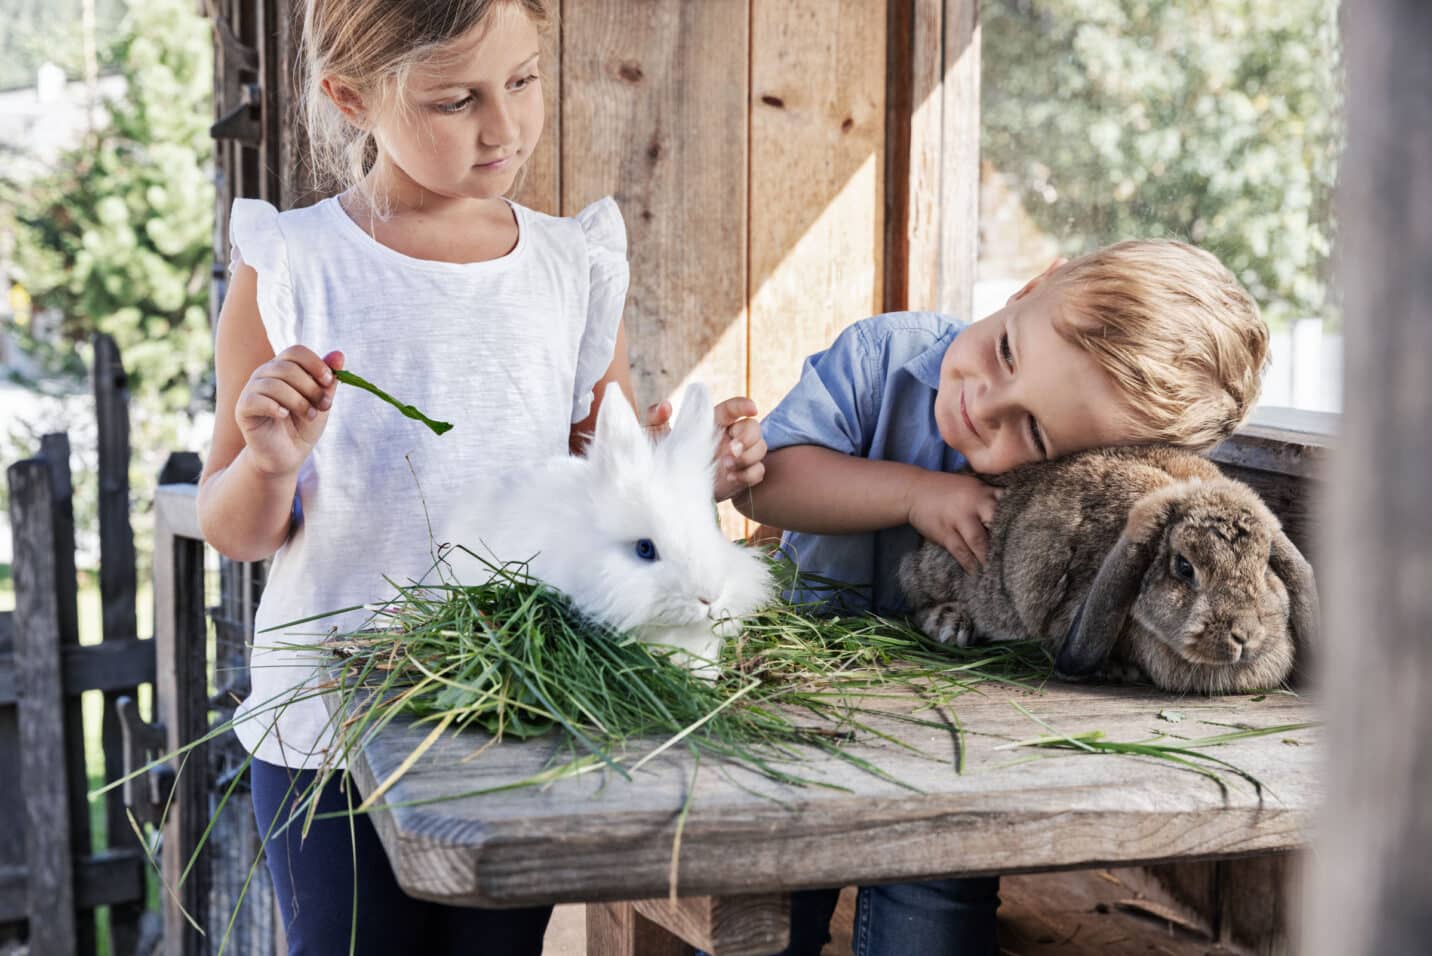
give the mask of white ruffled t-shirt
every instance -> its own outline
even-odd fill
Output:
[[[302,649],[332,632],[360,628],[370,615],[362,610],[281,627],[351,606],[381,604],[395,594],[387,579],[405,584],[430,575],[436,544],[447,541],[476,485],[522,463],[567,453],[570,426],[589,414],[593,387],[611,362],[628,281],[624,224],[614,200],[606,197],[571,218],[551,217],[512,203],[520,235],[514,248],[500,259],[459,264],[411,258],[378,242],[349,217],[335,198],[281,213],[265,202],[241,199],[234,202],[230,230],[235,259],[256,269],[258,309],[274,353],[299,343],[319,353],[342,349],[348,369],[429,416],[455,425],[442,437],[364,391],[340,384],[324,433],[299,475],[295,528],[275,556],[255,620],[251,694],[236,711],[236,732],[247,749],[266,762],[298,768],[317,767],[331,738],[326,710],[313,691],[318,655]]]

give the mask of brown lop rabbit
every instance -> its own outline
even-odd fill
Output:
[[[1078,679],[1098,672],[1111,677],[1145,676],[1160,688],[1178,692],[1227,693],[1277,687],[1317,641],[1317,595],[1312,568],[1283,532],[1279,522],[1249,486],[1223,476],[1215,465],[1196,454],[1160,445],[1093,450],[1054,461],[1023,466],[990,481],[1007,489],[993,519],[985,568],[969,577],[945,550],[930,541],[903,559],[899,574],[918,626],[933,639],[960,643],[1038,638],[1057,651],[1056,673]]]

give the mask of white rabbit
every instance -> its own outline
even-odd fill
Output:
[[[676,648],[675,659],[703,677],[715,677],[722,640],[738,632],[741,620],[771,599],[775,589],[766,563],[756,552],[727,539],[717,523],[713,497],[718,434],[707,389],[696,383],[687,388],[672,430],[664,439],[654,443],[619,389],[613,383],[601,403],[594,437],[582,457],[564,455],[508,475],[475,498],[455,542],[492,563],[526,562],[530,575],[567,595],[576,609],[598,622],[648,643]],[[465,585],[487,581],[493,570],[459,547],[447,554],[452,578]]]

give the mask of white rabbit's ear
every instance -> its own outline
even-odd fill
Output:
[[[599,407],[594,439],[588,451],[588,456],[600,462],[615,464],[641,462],[650,449],[650,440],[638,421],[635,412],[616,382],[611,382],[606,388]]]
[[[713,456],[716,446],[716,435],[713,406],[707,389],[702,383],[693,382],[684,390],[679,411],[670,433],[662,444],[663,451],[674,462],[688,462],[704,467]]]

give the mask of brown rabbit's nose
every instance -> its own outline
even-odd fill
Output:
[[[1241,647],[1245,646],[1249,639],[1249,634],[1242,627],[1235,627],[1229,631],[1229,636],[1233,643]]]

